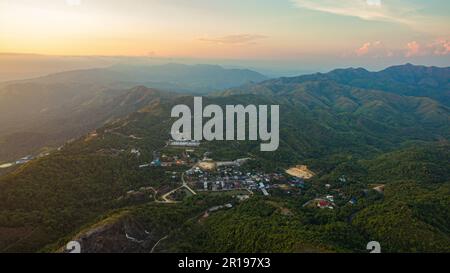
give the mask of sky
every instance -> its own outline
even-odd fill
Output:
[[[231,65],[258,66],[270,70],[324,70],[335,67],[359,66],[376,69],[395,64],[410,62],[420,64],[446,66],[450,65],[450,1],[444,0],[230,0],[6,0],[0,0],[0,52],[80,56],[92,55],[113,56],[138,56],[165,59],[190,59],[199,62],[217,62]]]

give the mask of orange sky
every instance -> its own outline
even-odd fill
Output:
[[[450,5],[448,1],[436,1],[400,0],[392,1],[368,0],[342,0],[338,1],[320,0],[226,0],[127,0],[0,0],[0,52],[36,53],[58,55],[117,55],[174,57],[240,59],[289,59],[308,56],[341,57],[379,58],[431,56],[448,56],[450,45],[448,41]]]

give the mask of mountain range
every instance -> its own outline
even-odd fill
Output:
[[[156,66],[132,66],[118,65],[107,68],[80,70],[54,74],[34,79],[10,82],[0,84],[0,144],[0,162],[11,160],[33,153],[37,153],[41,147],[50,146],[57,146],[72,138],[77,137],[119,117],[138,110],[144,105],[162,96],[173,96],[174,91],[181,92],[202,93],[212,90],[219,90],[244,84],[252,81],[256,82],[266,79],[263,75],[249,70],[225,69],[219,66],[207,65],[196,65],[168,64]],[[145,86],[163,91],[143,92],[138,86]]]
[[[239,86],[204,96],[204,104],[280,104],[280,148],[274,153],[259,152],[259,143],[250,141],[225,143],[218,141],[202,143],[202,148],[212,152],[213,159],[224,161],[250,155],[255,161],[247,168],[278,172],[297,164],[306,164],[317,174],[299,195],[287,195],[275,190],[270,197],[257,195],[229,210],[216,213],[205,219],[199,217],[207,208],[230,202],[231,195],[197,195],[171,206],[150,200],[135,201],[122,198],[131,190],[147,187],[159,189],[176,187],[163,170],[158,168],[141,170],[136,166],[153,160],[154,151],[165,146],[172,121],[170,110],[176,104],[193,105],[193,95],[172,93],[142,86],[126,89],[104,89],[88,100],[71,97],[75,109],[62,104],[60,112],[66,109],[68,119],[60,122],[57,128],[83,120],[87,122],[85,134],[47,156],[34,160],[0,177],[0,251],[60,251],[66,242],[72,239],[82,240],[91,252],[150,252],[161,239],[158,252],[362,252],[367,241],[379,240],[387,252],[448,252],[450,243],[448,229],[450,225],[449,170],[450,109],[447,104],[450,69],[406,65],[386,69],[380,72],[370,72],[360,69],[335,70],[329,73],[268,80]],[[309,200],[327,193],[327,186],[336,189],[335,196],[346,196],[335,210],[312,210],[301,205]],[[139,245],[124,239],[123,233],[143,242]],[[383,195],[373,189],[374,185],[385,185]],[[137,158],[129,153],[137,147],[142,155]],[[359,200],[353,205],[347,203],[351,196]],[[344,175],[346,184],[339,179]]]
[[[328,81],[344,85],[371,90],[377,90],[406,96],[427,97],[434,99],[449,107],[450,99],[450,68],[418,66],[410,64],[405,65],[393,66],[378,72],[370,72],[363,68],[357,68],[337,69],[327,73],[320,73],[295,77],[281,78],[267,81],[258,86],[271,86],[273,92],[289,89],[294,85],[308,82],[317,81],[323,82]]]

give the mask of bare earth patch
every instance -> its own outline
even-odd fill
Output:
[[[286,173],[292,176],[293,176],[304,179],[308,179],[312,178],[315,174],[315,173],[308,169],[309,168],[305,165],[297,165],[297,166],[290,168],[287,171],[286,169]]]

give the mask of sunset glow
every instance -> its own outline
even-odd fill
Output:
[[[384,1],[352,0],[338,1],[280,0],[217,1],[195,0],[189,2],[178,0],[163,1],[153,0],[110,1],[100,0],[0,0],[0,52],[31,53],[57,55],[106,55],[151,56],[165,58],[201,58],[278,60],[311,59],[319,61],[344,58],[370,62],[375,58],[387,63],[392,58],[394,63],[400,59],[419,58],[431,61],[437,58],[447,58],[450,51],[449,41],[448,16],[450,5],[447,1]]]

